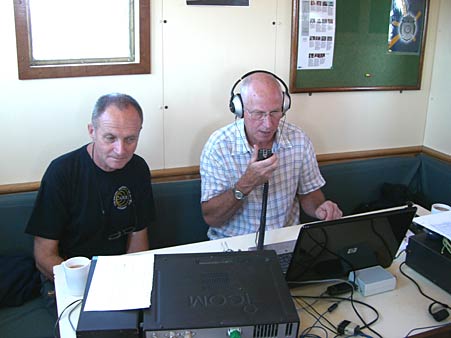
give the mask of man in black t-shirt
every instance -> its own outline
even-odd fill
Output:
[[[143,120],[143,114],[140,105],[130,96],[123,94],[108,94],[99,98],[93,110],[91,122],[88,129],[92,142],[78,149],[61,156],[51,162],[43,177],[34,208],[26,229],[27,233],[34,235],[34,254],[37,267],[48,280],[53,281],[53,267],[68,258],[76,256],[84,256],[89,258],[93,256],[129,253],[149,249],[147,229],[154,216],[154,204],[151,183],[150,171],[144,159],[134,153],[136,149]]]

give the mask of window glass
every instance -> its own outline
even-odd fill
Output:
[[[149,0],[31,0],[25,1],[15,0],[16,33],[18,54],[19,72],[19,79],[35,78],[125,74],[150,73],[150,7]]]

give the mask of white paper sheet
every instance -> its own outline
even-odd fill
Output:
[[[336,22],[336,0],[330,1],[313,1],[301,0],[299,4],[299,23],[298,46],[297,69],[331,69],[333,65],[335,40]]]
[[[138,254],[136,255],[104,256],[98,256],[85,306],[85,311],[98,311],[121,310],[145,308],[150,307],[150,302],[153,278],[154,258],[153,254]]]
[[[446,212],[442,212],[423,216],[414,218],[414,222],[426,228],[447,238],[451,240],[451,211]]]

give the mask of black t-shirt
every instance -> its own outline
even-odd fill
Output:
[[[151,182],[150,171],[145,161],[139,155],[134,155],[124,168],[107,173],[95,165],[88,153],[85,145],[52,161],[46,171],[42,180],[33,211],[26,229],[26,233],[45,238],[59,240],[59,253],[61,257],[66,258],[77,256],[89,257],[103,255],[122,254],[126,252],[127,233],[142,230],[154,220],[155,214]]]

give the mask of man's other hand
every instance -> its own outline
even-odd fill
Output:
[[[319,205],[315,212],[315,215],[318,219],[323,220],[327,220],[325,221],[341,218],[343,214],[338,205],[331,201],[326,201]]]

